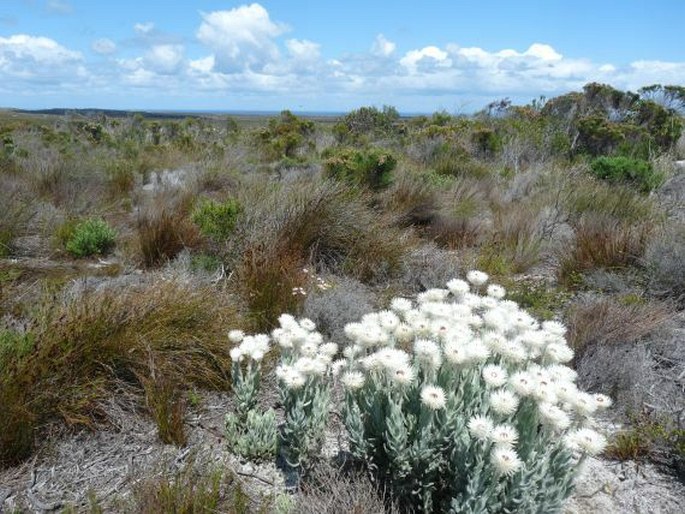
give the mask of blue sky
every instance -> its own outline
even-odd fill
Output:
[[[480,108],[490,101],[505,97],[524,103],[540,95],[552,96],[579,89],[588,81],[599,81],[630,90],[654,83],[685,85],[685,0],[489,0],[339,1],[288,0],[247,3],[227,1],[117,0],[0,0],[0,106],[25,108],[76,107],[147,109],[272,110],[343,111],[364,105],[394,105],[404,112],[469,112]]]

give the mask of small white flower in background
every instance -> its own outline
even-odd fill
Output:
[[[418,294],[417,297],[417,303],[434,302],[442,302],[446,298],[449,293],[447,289],[432,288]]]
[[[299,321],[300,328],[301,327],[309,332],[313,332],[316,328],[315,324],[312,320],[307,318],[304,318]]]
[[[411,366],[407,365],[405,366],[401,366],[394,369],[389,369],[389,374],[392,381],[396,384],[400,386],[405,386],[410,385],[413,381],[416,375],[414,370]]]
[[[380,350],[375,354],[383,367],[390,371],[401,368],[408,367],[410,364],[410,358],[409,354],[402,350],[397,348],[392,348],[388,347]]]
[[[351,390],[355,390],[359,389],[364,385],[365,381],[364,374],[358,371],[348,371],[343,373],[341,377],[341,381],[345,387]]]
[[[557,321],[544,321],[542,324],[542,329],[552,334],[563,337],[566,333],[567,329],[563,324]]]
[[[409,342],[413,338],[414,332],[411,326],[405,323],[400,323],[397,327],[394,332],[394,336],[398,342]]]
[[[494,428],[494,424],[492,420],[486,416],[479,415],[475,416],[468,422],[467,427],[471,436],[479,440],[484,441],[490,440],[491,433]]]
[[[294,390],[300,389],[306,383],[306,379],[304,375],[297,370],[289,367],[284,372],[281,378],[285,385],[287,389]]]
[[[414,345],[414,353],[416,358],[419,362],[427,365],[432,369],[436,369],[440,366],[442,359],[440,347],[433,341],[426,339],[418,339]]]
[[[597,403],[594,396],[588,393],[582,392],[578,392],[575,397],[574,401],[572,403],[573,408],[579,415],[584,416],[591,416],[597,409]]]
[[[495,284],[490,284],[487,289],[487,295],[498,300],[503,298],[506,294],[506,290],[502,286]]]
[[[543,355],[548,358],[553,362],[560,363],[565,363],[571,361],[573,358],[573,350],[564,344],[555,343],[551,343],[545,347]]]
[[[487,360],[490,356],[490,352],[488,348],[482,341],[478,339],[474,339],[466,345],[466,350],[469,357],[469,361],[474,363],[483,362]]]
[[[521,371],[514,374],[509,378],[508,383],[511,388],[520,396],[524,397],[533,394],[535,388],[535,384],[532,378],[528,372]]]
[[[348,364],[348,362],[344,359],[340,359],[335,361],[331,364],[331,372],[334,377],[337,377],[341,372]]]
[[[288,314],[281,314],[278,319],[281,328],[286,330],[294,328],[299,326],[296,320],[292,315]]]
[[[606,438],[598,432],[588,428],[583,428],[567,434],[565,441],[568,447],[573,450],[582,452],[591,455],[598,455],[606,448],[607,442]]]
[[[383,311],[379,313],[378,322],[381,328],[386,331],[392,332],[398,327],[400,323],[400,319],[394,312],[390,311]]]
[[[490,434],[490,440],[496,445],[512,447],[518,442],[518,431],[511,425],[502,424],[494,427]]]
[[[338,345],[332,342],[328,342],[323,344],[319,347],[319,352],[322,354],[332,357],[336,355],[338,351]]]
[[[595,404],[598,409],[605,409],[611,406],[612,404],[612,399],[607,396],[603,394],[594,394]]]
[[[444,391],[441,387],[428,385],[423,387],[420,395],[422,403],[431,410],[438,410],[444,408],[446,404],[446,397]]]
[[[510,476],[514,474],[522,468],[523,463],[516,452],[512,449],[507,447],[495,447],[491,453],[491,462],[497,473],[506,476]]]
[[[501,389],[492,392],[489,399],[490,403],[490,408],[496,413],[503,416],[508,416],[514,413],[518,407],[519,401],[518,397],[513,393],[505,389]]]
[[[409,311],[413,308],[413,304],[411,300],[405,298],[397,297],[392,299],[390,306],[391,309],[397,312],[402,313]]]
[[[555,430],[559,430],[559,431],[567,429],[571,423],[571,419],[567,412],[555,405],[543,402],[538,405],[538,410],[540,418],[543,424],[549,426]]]
[[[239,330],[230,330],[228,333],[228,337],[231,342],[234,343],[240,343],[243,339],[245,335],[243,331]]]
[[[235,347],[230,350],[229,354],[233,362],[241,362],[243,358],[243,356],[242,351],[240,347]]]
[[[502,367],[494,364],[490,364],[483,367],[482,376],[486,384],[490,387],[499,387],[505,384],[507,379],[507,374],[506,370]]]
[[[318,346],[311,342],[307,341],[300,346],[300,355],[307,357],[312,357],[317,354],[318,350]]]
[[[556,395],[560,401],[568,403],[572,405],[574,404],[578,395],[579,391],[577,387],[574,383],[570,382],[560,382],[555,385],[555,391]]]
[[[447,341],[445,344],[443,349],[445,358],[448,362],[454,365],[461,365],[469,361],[469,357],[467,349],[464,345],[459,343],[455,341]]]
[[[472,270],[467,273],[467,277],[466,277],[469,282],[475,286],[480,286],[484,284],[488,281],[489,277],[486,273],[476,270]]]
[[[457,297],[461,297],[462,296],[470,291],[470,286],[466,281],[459,279],[454,279],[448,281],[446,285],[450,292]]]

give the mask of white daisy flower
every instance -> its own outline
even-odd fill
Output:
[[[535,382],[528,372],[521,371],[514,374],[509,378],[508,383],[511,388],[520,396],[524,397],[528,396],[532,394],[535,388]]]
[[[486,441],[490,439],[490,434],[494,428],[494,424],[492,420],[486,416],[478,415],[470,419],[467,425],[468,430],[472,437],[482,441]]]
[[[229,342],[230,341],[233,343],[240,343],[243,339],[245,335],[243,331],[241,330],[230,330],[228,333]]]
[[[490,408],[496,413],[503,416],[509,416],[515,412],[518,407],[519,401],[518,397],[510,391],[505,389],[502,389],[491,392],[489,400]]]
[[[604,409],[608,408],[612,405],[612,401],[611,398],[603,394],[594,394],[593,396],[595,400],[596,407],[599,409]]]
[[[332,342],[328,342],[323,344],[319,347],[319,352],[322,354],[332,357],[336,355],[338,351],[338,345]]]
[[[475,286],[480,286],[484,284],[488,281],[489,277],[486,273],[476,270],[472,270],[468,272],[466,277],[469,282]]]
[[[446,397],[444,391],[441,387],[428,385],[423,387],[420,395],[422,403],[431,410],[438,410],[444,408],[446,404]]]
[[[395,339],[399,342],[404,342],[402,343],[409,342],[413,338],[414,332],[412,328],[409,324],[405,323],[400,323],[397,327],[394,332]]]
[[[301,388],[305,384],[306,380],[305,376],[297,370],[290,367],[286,369],[281,378],[285,385],[287,389],[292,390],[296,390]]]
[[[461,297],[470,291],[470,286],[466,281],[459,279],[455,278],[447,282],[446,286],[451,293],[457,297]]]
[[[506,446],[510,447],[515,445],[518,440],[518,432],[512,425],[502,424],[494,427],[490,434],[490,440],[495,444],[501,446]]]
[[[416,374],[414,370],[411,366],[407,365],[388,370],[389,376],[392,381],[396,384],[400,386],[407,386],[413,383],[415,378]]]
[[[364,374],[358,371],[348,371],[343,373],[341,377],[341,381],[346,388],[352,390],[358,390],[363,386],[365,382],[365,378]]]
[[[447,341],[444,345],[443,349],[445,358],[448,362],[454,365],[461,365],[469,361],[469,355],[466,346],[455,341]]]
[[[390,308],[394,311],[401,313],[405,313],[413,308],[413,304],[411,300],[405,298],[397,297],[393,298],[390,304]]]
[[[568,447],[573,450],[582,452],[591,455],[598,455],[607,447],[607,439],[601,434],[589,428],[583,428],[570,433],[566,437],[565,441]]]
[[[513,475],[522,468],[523,463],[514,450],[508,447],[496,447],[492,449],[490,461],[497,473],[508,477]]]
[[[538,411],[541,422],[555,430],[560,431],[566,430],[571,425],[571,419],[567,412],[555,405],[545,402],[543,402],[538,405]]]
[[[506,294],[506,290],[502,286],[495,284],[490,284],[487,289],[487,295],[498,300],[503,298]]]
[[[414,353],[416,358],[419,362],[428,365],[431,369],[436,369],[440,366],[442,359],[440,348],[435,342],[427,339],[418,339],[414,345]]]
[[[504,385],[507,379],[507,374],[506,370],[502,367],[494,364],[490,364],[483,367],[482,372],[482,376],[487,386],[492,388],[499,387]]]

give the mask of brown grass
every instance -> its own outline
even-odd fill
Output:
[[[91,425],[94,421],[106,419],[101,402],[121,380],[141,386],[142,377],[148,377],[150,360],[173,382],[216,389],[227,389],[230,379],[230,359],[225,338],[225,328],[240,325],[235,309],[221,292],[209,287],[201,287],[161,280],[157,282],[86,295],[66,302],[56,299],[41,312],[34,322],[35,345],[33,352],[24,357],[15,359],[0,371],[0,394],[4,412],[0,419],[0,457],[2,465],[12,464],[30,455],[34,438],[44,425],[60,420],[69,425]]]
[[[566,315],[568,330],[568,340],[572,348],[579,354],[590,345],[597,344],[612,344],[636,342],[663,324],[671,315],[671,310],[667,304],[660,302],[641,301],[637,302],[631,297],[627,297],[628,301],[619,297],[611,297],[592,300],[581,300],[571,305]]]
[[[652,228],[648,223],[630,224],[605,215],[582,216],[575,227],[575,237],[571,248],[567,248],[562,258],[559,273],[561,281],[566,283],[573,282],[578,275],[585,271],[597,268],[611,269],[616,268],[623,268],[638,263],[644,253]]]
[[[198,246],[200,239],[200,235],[197,228],[188,217],[190,201],[188,196],[181,193],[162,192],[147,205],[139,211],[136,225],[140,252],[144,264],[147,268],[158,266],[175,257],[185,248]]]

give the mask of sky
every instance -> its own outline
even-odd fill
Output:
[[[202,0],[0,0],[0,106],[32,109],[57,107],[162,110],[240,110],[347,111],[365,105],[392,105],[405,113],[445,111],[456,113],[474,112],[494,100],[508,98],[522,104],[542,95],[549,97],[580,89],[592,80],[631,90],[655,83],[685,85],[685,0],[335,0],[262,0],[258,3]]]

